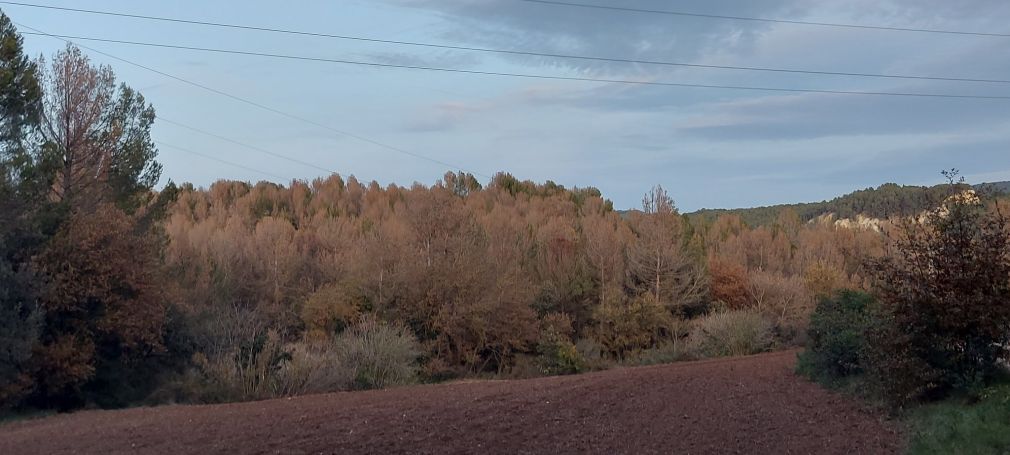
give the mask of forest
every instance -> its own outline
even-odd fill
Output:
[[[501,172],[484,185],[471,175],[453,171],[429,185],[384,186],[337,175],[283,183],[219,181],[206,188],[163,181],[150,131],[157,115],[141,94],[116,80],[111,68],[94,64],[73,45],[46,59],[28,59],[11,22],[1,18],[2,128],[0,166],[0,406],[6,409],[68,409],[146,404],[227,402],[473,377],[524,377],[575,373],[620,364],[642,364],[753,353],[808,344],[810,318],[820,299],[843,290],[872,291],[882,275],[903,273],[900,267],[885,264],[893,243],[886,231],[841,227],[786,207],[756,223],[733,213],[686,217],[662,187],[645,188],[641,209],[618,213],[597,189],[534,183]],[[889,186],[879,200],[904,208],[960,193],[962,185],[952,182],[914,197]],[[865,212],[885,218],[896,213],[885,206],[854,205],[839,217]],[[897,302],[907,289],[879,293]],[[994,249],[990,264],[1005,260],[1005,250]]]

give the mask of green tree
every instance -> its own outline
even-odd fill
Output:
[[[42,94],[37,65],[24,55],[21,37],[7,16],[0,13],[0,207],[5,215],[0,220],[0,236],[7,235],[17,230],[17,226],[31,209],[44,203],[45,189],[49,183],[46,177],[46,161],[35,141],[37,137],[41,116]]]
[[[456,173],[448,172],[444,175],[443,181],[446,187],[454,194],[461,197],[465,197],[470,194],[481,190],[482,186],[472,174],[461,172]]]
[[[21,38],[7,16],[0,13],[0,215],[0,318],[0,408],[16,404],[31,387],[27,366],[38,338],[40,326],[40,313],[34,304],[34,277],[26,264],[45,239],[44,212],[47,183],[43,177],[43,161],[37,153],[39,149],[31,141],[37,131],[39,120],[41,92],[36,65],[24,55]]]
[[[145,99],[142,94],[121,83],[119,90],[119,95],[106,112],[109,118],[105,121],[111,128],[107,133],[112,147],[112,161],[110,166],[109,183],[114,200],[121,208],[131,212],[148,202],[152,188],[158,183],[162,173],[162,165],[155,160],[158,152],[149,134],[155,119],[155,110]]]
[[[38,77],[38,66],[24,55],[22,38],[8,17],[0,12],[0,113],[0,141],[3,145],[5,154],[21,153],[30,148],[26,141],[35,131],[39,123],[42,91]]]

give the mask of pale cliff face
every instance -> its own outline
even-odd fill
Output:
[[[871,230],[877,232],[881,232],[883,220],[875,218],[868,217],[861,215],[857,215],[855,219],[846,218],[842,219],[835,219],[835,214],[829,213],[817,217],[810,222],[825,225],[832,225],[838,228],[856,230]]]
[[[882,220],[861,215],[857,215],[855,219],[841,219],[834,222],[835,226],[841,228],[859,230],[871,230],[880,233]]]
[[[836,215],[833,213],[828,213],[819,216],[809,222],[824,225],[832,225],[838,228],[856,230],[871,230],[880,233],[886,220],[858,215],[854,218],[835,219]],[[948,197],[941,206],[934,209],[935,213],[942,217],[948,214],[950,205],[979,205],[983,203],[975,191],[970,189]],[[926,210],[913,218],[920,223],[924,222],[930,212]]]
[[[946,217],[949,213],[949,205],[968,205],[975,206],[983,204],[977,193],[973,190],[967,190],[951,196],[944,201],[943,205],[934,210],[936,214],[942,217]],[[920,220],[925,217],[925,214],[920,216]]]

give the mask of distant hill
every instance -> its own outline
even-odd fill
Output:
[[[782,209],[793,209],[802,221],[808,221],[825,214],[832,213],[838,218],[855,218],[856,214],[874,218],[885,218],[906,213],[919,212],[933,205],[947,194],[949,184],[939,185],[931,187],[913,186],[906,186],[890,183],[874,188],[864,189],[827,201],[735,209],[703,209],[687,214],[690,219],[708,222],[724,214],[735,214],[740,216],[744,222],[751,226],[773,224]],[[1010,194],[1010,182],[993,182],[974,186],[975,189],[989,189],[1000,194]]]
[[[989,187],[994,191],[1001,194],[1010,194],[1010,181],[1006,181],[1004,182],[998,182],[976,185],[976,188]]]

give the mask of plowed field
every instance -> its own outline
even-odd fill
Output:
[[[228,405],[170,406],[112,411],[89,411],[0,425],[0,454],[123,453],[209,454],[392,453],[508,453],[690,454],[711,453],[826,454],[893,453],[899,449],[899,437],[892,424],[842,396],[830,393],[793,375],[795,351],[746,357],[614,370],[575,376],[506,381],[473,381],[362,392],[340,393]]]

